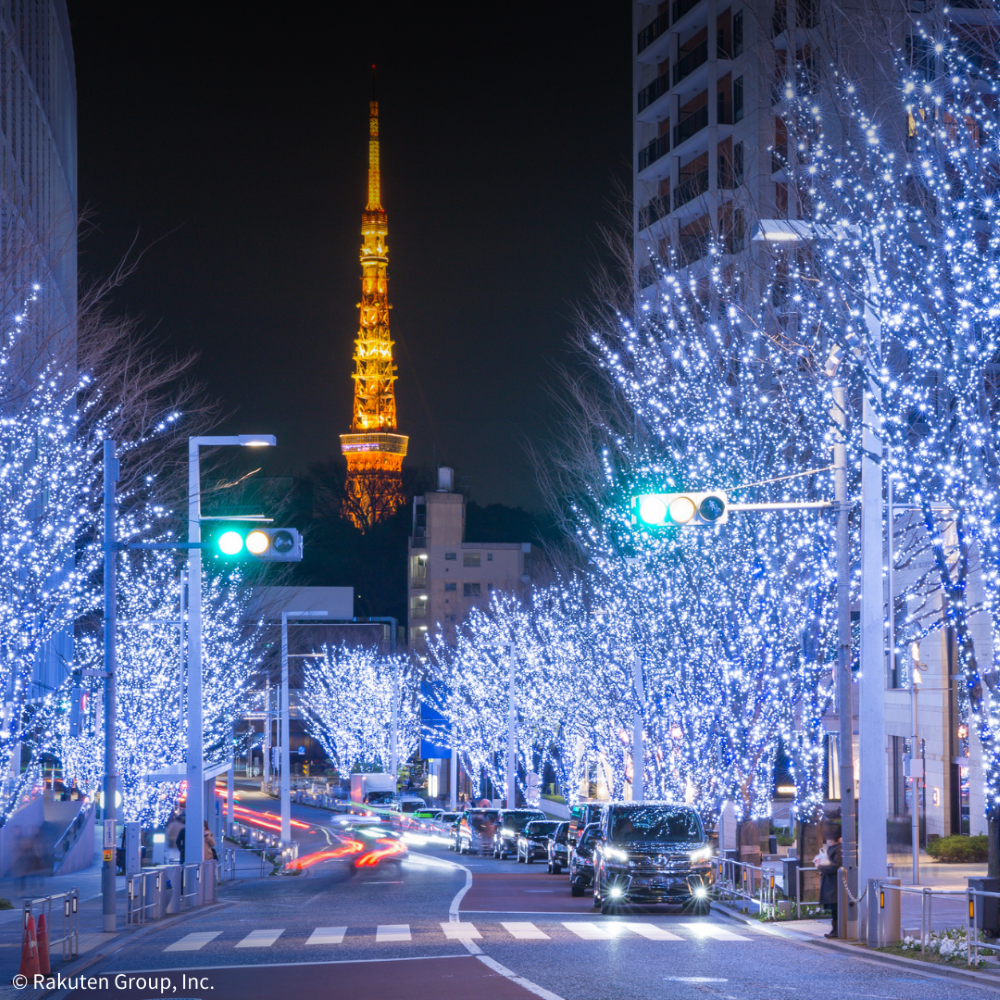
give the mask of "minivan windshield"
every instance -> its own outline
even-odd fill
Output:
[[[641,841],[675,843],[688,843],[704,840],[703,828],[697,813],[692,809],[667,806],[623,806],[613,809],[611,839],[615,841]]]
[[[524,828],[526,824],[532,821],[544,819],[544,813],[538,812],[509,812],[504,814],[503,819],[504,827],[520,832]]]

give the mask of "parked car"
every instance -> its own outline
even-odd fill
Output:
[[[526,824],[517,839],[517,862],[531,864],[537,859],[546,859],[548,855],[548,840],[560,823],[552,820],[535,820]]]
[[[547,869],[550,874],[560,874],[563,867],[568,866],[568,838],[569,822],[560,822],[548,839],[547,852]]]
[[[586,890],[592,887],[594,878],[594,866],[593,862],[594,848],[600,829],[599,824],[593,822],[582,830],[575,845],[569,848],[569,874],[571,895],[575,897],[582,896]]]
[[[714,852],[697,811],[690,806],[662,802],[609,803],[603,808],[594,855],[594,906],[604,914],[612,913],[618,905],[629,902],[681,904],[699,914],[708,913],[713,879],[712,856]]]
[[[459,822],[457,840],[457,853],[484,853],[490,850],[494,840],[494,834],[497,827],[499,810],[493,809],[476,808],[467,810],[463,814]]]
[[[500,809],[493,844],[493,857],[502,860],[506,859],[510,853],[517,851],[517,838],[527,823],[537,820],[546,820],[546,815],[538,809],[522,808],[517,809]]]

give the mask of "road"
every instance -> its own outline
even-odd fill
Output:
[[[572,899],[566,877],[547,875],[544,865],[527,866],[480,857],[458,857],[439,845],[414,846],[406,859],[359,871],[339,860],[321,863],[299,876],[249,880],[220,888],[221,907],[163,927],[129,943],[86,975],[106,978],[107,987],[58,993],[59,1000],[112,997],[118,1000],[147,1000],[160,995],[203,1000],[277,1000],[403,997],[410,1000],[647,1000],[656,996],[684,1000],[769,1000],[812,996],[828,1000],[957,1000],[996,995],[993,991],[938,977],[923,976],[789,940],[763,927],[747,927],[716,913],[702,919],[661,907],[637,908],[606,918],[593,911],[590,896]],[[293,813],[307,851],[328,846],[334,826],[331,814],[295,805]],[[244,795],[245,806],[261,805]]]

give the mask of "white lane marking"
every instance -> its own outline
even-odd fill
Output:
[[[666,981],[671,981],[689,983],[706,983],[727,982],[728,980],[724,978],[704,977],[693,976],[695,977],[672,976],[668,977],[664,977]]]
[[[376,933],[376,943],[402,942],[407,942],[411,941],[410,928],[408,924],[402,924],[398,925],[378,925]]]
[[[164,951],[168,952],[179,951],[196,951],[201,949],[207,944],[220,935],[221,931],[213,932],[194,932],[186,935],[178,941],[166,947]]]
[[[565,1000],[559,995],[547,990],[524,977],[519,977],[513,972],[491,958],[483,954],[479,947],[473,940],[463,939],[462,944],[471,954],[476,956],[482,963],[495,972],[516,983],[531,993],[545,1000]],[[451,862],[444,862],[466,872],[466,881],[464,886],[452,900],[449,913],[449,922],[459,922],[459,906],[463,898],[472,886],[473,877],[470,868]],[[546,939],[548,937],[536,929],[538,935]]]
[[[680,925],[690,930],[695,937],[704,938],[708,938],[720,941],[746,941],[751,940],[747,937],[709,923],[687,923]]]
[[[651,940],[672,941],[682,941],[683,938],[664,929],[652,923],[642,923],[624,922],[620,925],[631,931]]]
[[[521,940],[548,940],[549,936],[538,928],[532,922],[501,922],[501,925],[515,938]]]
[[[516,983],[531,993],[545,1000],[564,1000],[560,996],[523,977],[518,976],[513,972],[493,959],[481,954],[478,957],[481,962],[494,971]]]
[[[305,945],[325,945],[338,944],[342,943],[347,927],[316,927],[307,941]]]
[[[285,929],[265,929],[252,931],[243,939],[236,944],[235,948],[262,948],[272,946]]]
[[[455,922],[441,922],[440,925],[447,939],[452,940],[465,940],[480,939],[483,937],[473,924],[469,923]]]
[[[561,922],[563,926],[570,930],[583,940],[612,940],[619,935],[621,925],[615,923],[601,924],[578,921],[572,922]]]

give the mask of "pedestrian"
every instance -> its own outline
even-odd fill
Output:
[[[180,860],[180,864],[184,865],[185,861],[186,826],[182,826],[176,837],[176,844],[179,854]]]
[[[204,823],[204,839],[203,860],[218,860],[218,856],[215,847],[216,842],[206,820]]]
[[[829,828],[825,844],[814,859],[814,863],[821,875],[820,895],[819,900],[832,914],[832,929],[824,936],[831,938],[839,938],[838,921],[838,882],[842,859],[841,826],[835,825]]]
[[[177,838],[184,825],[184,812],[174,811],[169,818],[165,830],[167,847],[173,849],[177,849]]]

